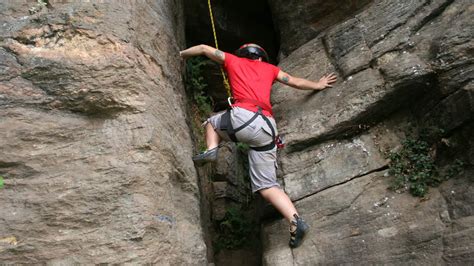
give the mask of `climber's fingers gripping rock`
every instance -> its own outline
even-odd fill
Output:
[[[337,80],[337,76],[333,73],[326,75],[324,75],[319,81],[319,83],[323,86],[325,86],[322,88],[329,88],[333,87],[333,82],[334,84]]]

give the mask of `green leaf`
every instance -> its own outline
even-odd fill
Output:
[[[4,186],[4,180],[3,176],[0,176],[0,188],[1,190]]]

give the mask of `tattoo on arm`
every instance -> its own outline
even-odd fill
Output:
[[[282,81],[287,84],[288,84],[289,80],[289,76],[287,75],[286,75],[282,77]]]
[[[214,53],[214,55],[220,58],[220,59],[224,59],[223,58],[224,55],[222,51],[218,50],[217,49]]]

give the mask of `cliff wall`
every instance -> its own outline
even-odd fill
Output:
[[[264,265],[375,264],[468,264],[473,262],[473,196],[472,170],[474,149],[472,141],[474,112],[472,19],[474,7],[469,1],[357,1],[332,1],[333,9],[317,13],[317,7],[328,8],[323,1],[298,2],[295,9],[287,9],[288,1],[270,1],[281,38],[280,67],[292,74],[317,81],[324,73],[336,72],[341,79],[334,87],[317,93],[291,90],[281,85],[274,85],[273,102],[281,133],[286,135],[288,146],[280,155],[280,177],[285,189],[312,228],[307,240],[299,249],[288,249],[287,223],[283,220],[266,223],[263,235]],[[439,163],[451,163],[456,159],[464,160],[466,168],[465,173],[431,191],[422,199],[389,190],[391,176],[387,170],[389,153],[399,149],[409,130],[436,127],[442,130],[442,143],[431,147],[432,156]],[[360,8],[346,9],[354,2],[361,4]]]
[[[221,220],[229,207],[249,200],[246,194],[242,162],[232,159],[238,152],[234,146],[223,146],[218,163],[213,176],[200,182],[190,157],[194,152],[182,76],[183,65],[177,52],[186,45],[184,36],[186,20],[187,46],[205,41],[212,46],[207,7],[203,1],[29,1],[2,1],[0,5],[0,172],[5,184],[0,191],[0,260],[13,263],[72,264],[119,263],[179,265],[206,265],[212,238],[203,234],[202,220]],[[280,133],[286,136],[287,147],[279,153],[279,181],[312,229],[302,247],[292,250],[288,246],[288,224],[267,209],[256,211],[265,213],[262,229],[263,265],[368,264],[473,264],[474,188],[472,180],[474,160],[473,21],[474,5],[467,0],[371,1],[274,0],[262,1],[219,2],[215,6],[216,23],[222,49],[231,52],[243,42],[262,42],[283,71],[315,81],[325,74],[335,72],[340,79],[333,88],[319,92],[297,91],[279,84],[274,85],[272,99]],[[464,162],[464,170],[428,192],[423,198],[388,189],[393,179],[389,171],[389,153],[400,150],[410,131],[417,133],[426,128],[438,128],[440,133],[430,149],[430,156],[443,171],[457,160]],[[248,251],[231,253],[239,259],[220,258],[215,262],[228,265],[256,255]],[[223,98],[220,76],[214,76],[208,92]],[[205,196],[210,201],[200,205],[200,183]]]
[[[181,74],[181,62],[177,53],[184,45],[184,26],[182,1],[106,1],[50,1],[44,6],[34,1],[1,1],[0,6],[0,173],[6,185],[0,192],[0,261],[11,263],[87,264],[106,263],[153,263],[175,265],[206,264],[206,249],[201,228],[199,194],[197,175],[190,156],[194,152],[186,116],[186,101]]]

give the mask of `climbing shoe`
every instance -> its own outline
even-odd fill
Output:
[[[214,147],[216,148],[211,149],[194,156],[193,157],[192,159],[197,166],[201,166],[209,162],[212,162],[217,160],[217,157],[218,147]]]
[[[301,218],[296,214],[294,214],[295,221],[294,219],[291,223],[290,230],[290,238],[289,245],[291,248],[295,248],[299,247],[302,243],[305,236],[305,235],[309,229],[309,227],[302,218]]]

